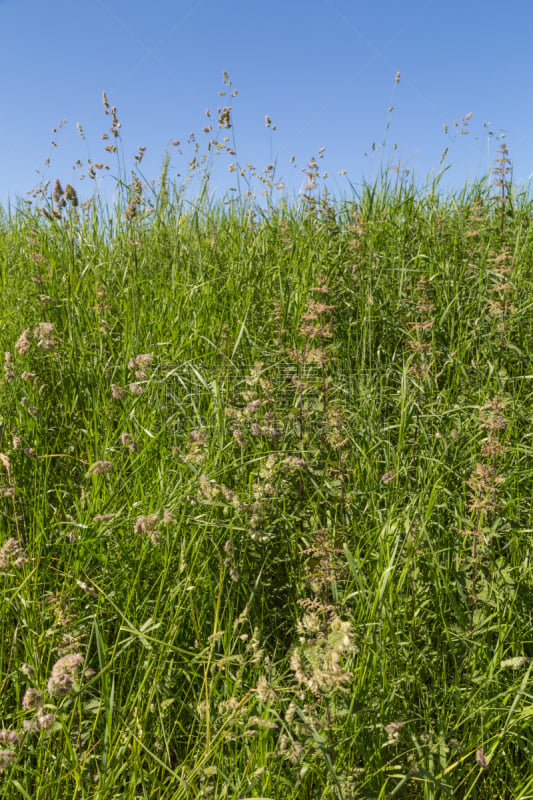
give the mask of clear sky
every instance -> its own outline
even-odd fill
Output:
[[[239,93],[231,100],[234,143],[240,163],[252,162],[260,171],[274,160],[288,190],[297,192],[305,181],[301,169],[324,146],[326,150],[319,169],[328,172],[332,190],[342,191],[377,173],[382,161],[412,170],[422,182],[430,171],[439,172],[442,153],[448,146],[446,185],[457,186],[486,172],[493,164],[503,131],[513,163],[515,181],[524,185],[533,171],[533,106],[531,102],[533,2],[528,0],[418,0],[187,0],[0,0],[0,81],[3,112],[0,133],[0,203],[23,195],[44,177],[74,184],[85,199],[95,186],[88,178],[80,184],[74,161],[105,161],[103,134],[111,120],[103,115],[102,90],[118,109],[124,157],[129,170],[139,144],[148,148],[142,165],[145,177],[157,178],[165,149],[173,139],[184,143],[192,130],[200,142],[209,139],[201,128],[216,120],[216,108],[229,103],[229,96],[220,96],[224,69]],[[171,175],[186,173],[192,147],[182,145],[183,157],[171,146]],[[227,157],[214,182],[223,188],[229,186],[231,157]],[[265,114],[270,117],[277,130],[265,127]],[[465,135],[461,119],[472,113]],[[55,134],[51,133],[64,118],[68,123]],[[77,134],[77,122],[83,126],[85,141]],[[52,159],[47,172],[42,168],[47,155]],[[214,113],[210,121],[204,116],[207,107]]]

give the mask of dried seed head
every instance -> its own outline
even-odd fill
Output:
[[[5,571],[11,567],[19,568],[29,562],[26,554],[19,544],[16,539],[10,537],[0,549],[0,572]]]
[[[256,692],[260,700],[264,703],[274,703],[278,700],[278,695],[276,691],[270,686],[267,680],[263,674],[259,679],[256,688]]]
[[[129,220],[133,219],[136,215],[137,211],[137,207],[139,203],[139,200],[135,195],[130,201],[124,213],[125,219]]]
[[[175,516],[171,510],[167,508],[165,510],[164,508],[162,523],[165,527],[166,526],[172,523],[176,520]]]
[[[56,343],[54,335],[54,323],[47,322],[38,323],[34,328],[33,334],[37,341],[37,347],[47,351],[53,350]]]
[[[306,460],[299,457],[293,456],[288,456],[283,459],[282,463],[283,467],[283,471],[287,472],[292,470],[306,468],[307,464]]]
[[[57,717],[53,714],[44,712],[42,708],[37,711],[36,719],[38,726],[38,730],[44,730],[50,728],[54,723]]]
[[[527,664],[531,660],[526,656],[518,656],[503,660],[500,663],[500,669],[519,669]]]
[[[220,488],[215,481],[210,480],[208,476],[204,474],[202,474],[199,479],[199,493],[201,497],[209,501],[213,500],[218,496],[220,492]]]
[[[87,473],[87,476],[104,474],[112,472],[114,468],[113,462],[104,460],[95,462],[91,465]]]
[[[47,683],[47,688],[50,695],[57,697],[61,697],[70,693],[74,687],[74,679],[83,663],[83,657],[78,653],[70,653],[60,658],[53,666],[50,677]]]
[[[247,446],[247,442],[241,430],[239,429],[233,429],[232,432],[233,437],[236,443],[244,450]]]
[[[111,384],[111,391],[113,399],[122,400],[125,398],[126,394],[124,389],[118,385],[114,384]]]
[[[27,677],[32,680],[35,678],[35,671],[33,667],[29,664],[27,663],[23,663],[21,667],[21,672]]]
[[[92,596],[96,596],[99,594],[98,593],[94,588],[90,586],[86,583],[80,580],[77,580],[76,583],[79,588],[86,593]]]
[[[64,194],[64,192],[59,179],[56,179],[54,184],[52,196],[55,203],[59,205]]]
[[[29,329],[25,329],[19,337],[15,345],[15,350],[21,355],[25,355],[29,351],[31,343],[31,334]]]
[[[186,446],[187,452],[183,460],[188,463],[200,463],[205,458],[206,452],[205,445],[207,441],[207,436],[204,430],[192,430],[189,435],[189,439]]]
[[[13,730],[7,729],[0,729],[0,743],[15,746],[20,743],[20,734]]]
[[[485,458],[495,458],[499,457],[505,453],[507,449],[506,445],[499,441],[495,434],[491,431],[488,436],[481,444],[481,455]]]
[[[142,515],[138,517],[135,522],[134,529],[134,534],[145,534],[149,536],[154,544],[155,544],[159,536],[159,531],[155,529],[159,519],[159,513],[155,513],[150,515]]]
[[[74,687],[74,680],[70,675],[62,673],[63,674],[52,675],[47,682],[47,689],[49,694],[55,697],[62,697],[68,695]]]
[[[227,555],[231,557],[233,557],[234,551],[234,546],[232,541],[231,540],[227,540],[224,545],[224,550]]]
[[[29,710],[41,707],[44,702],[43,696],[41,692],[33,688],[28,688],[25,693],[22,702],[22,708],[25,710]]]
[[[466,483],[475,492],[491,492],[495,490],[496,486],[503,483],[505,479],[502,475],[497,475],[494,467],[488,464],[477,463],[470,478]]]
[[[79,202],[77,194],[73,186],[68,183],[65,188],[65,199],[71,203],[72,207],[77,207]]]
[[[57,675],[64,674],[72,676],[77,674],[83,662],[83,657],[78,653],[69,653],[69,654],[62,656],[54,665],[52,669],[52,675]]]
[[[231,129],[231,107],[218,108],[218,124],[220,128]]]
[[[400,732],[406,723],[398,721],[390,723],[384,727],[385,732],[387,733],[388,737],[386,744],[388,746],[398,744],[400,736]]]
[[[2,749],[0,752],[0,773],[4,771],[12,762],[15,758],[16,755],[14,751],[9,749]]]

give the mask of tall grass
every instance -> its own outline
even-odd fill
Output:
[[[96,196],[84,207],[72,187],[43,188],[38,206],[5,214],[0,225],[0,267],[4,377],[0,385],[1,619],[1,797],[39,800],[137,798],[500,798],[533,798],[532,692],[531,444],[532,260],[531,205],[513,188],[505,160],[500,163],[496,190],[486,180],[447,197],[389,174],[343,203],[327,197],[311,161],[304,200],[259,206],[242,192],[234,202],[213,201],[204,181],[195,202],[164,173],[150,192],[137,167],[131,181],[122,176],[116,210],[107,208]],[[107,104],[112,141],[119,139],[116,114]],[[222,133],[231,122],[228,110],[218,114]]]

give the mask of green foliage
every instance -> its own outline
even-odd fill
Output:
[[[88,213],[55,186],[49,213],[16,212],[0,226],[1,335],[5,354],[0,396],[0,590],[3,610],[0,633],[3,799],[194,798],[525,798],[531,795],[532,629],[531,307],[531,208],[515,197],[512,215],[504,212],[509,186],[496,208],[483,184],[447,201],[401,182],[365,187],[355,200],[334,205],[325,195],[261,210],[251,204],[216,205],[206,196],[191,208],[168,182],[166,159],[159,194],[146,217],[138,177],[115,217],[96,206]]]

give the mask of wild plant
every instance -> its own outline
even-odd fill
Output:
[[[496,159],[496,166],[493,170],[494,182],[497,192],[494,200],[498,207],[497,213],[500,218],[500,235],[502,239],[504,235],[506,220],[513,215],[512,199],[512,162],[509,156],[507,144],[502,142],[498,151],[498,156]]]

